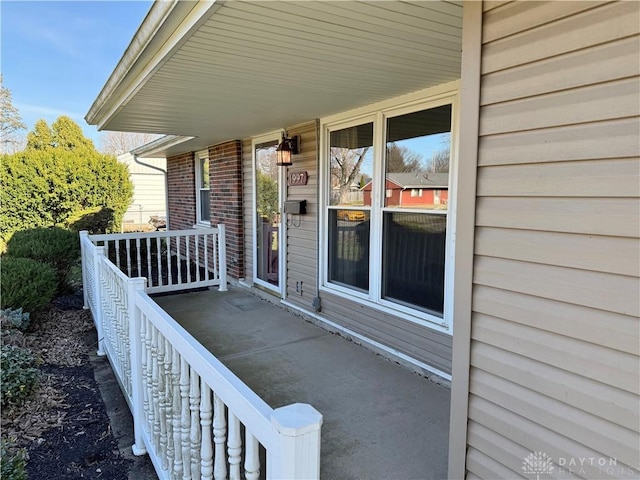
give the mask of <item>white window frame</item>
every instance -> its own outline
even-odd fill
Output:
[[[208,150],[203,150],[195,153],[195,160],[194,164],[195,174],[195,185],[196,207],[196,226],[202,226],[211,227],[211,220],[202,219],[201,191],[206,190],[210,192],[211,188],[205,189],[201,187],[203,178],[202,179],[201,162],[204,160],[210,160]],[[209,162],[209,168],[211,168],[211,164]],[[206,172],[209,176],[210,172]]]
[[[457,187],[459,120],[459,81],[455,81],[418,92],[321,119],[320,124],[321,145],[320,160],[320,208],[319,289],[332,294],[367,306],[443,333],[453,334],[453,293],[455,224]],[[452,105],[449,193],[445,255],[444,303],[442,317],[381,298],[382,266],[382,194],[385,188],[384,175],[385,128],[387,119],[394,117],[437,107],[448,104]],[[370,211],[370,228],[369,291],[365,292],[328,282],[328,203],[330,190],[329,173],[329,150],[330,132],[366,123],[374,121],[374,136],[372,206],[362,208]],[[422,210],[414,210],[420,213],[429,213]]]

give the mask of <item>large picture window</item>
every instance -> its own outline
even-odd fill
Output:
[[[326,197],[326,235],[324,287],[389,308],[408,315],[442,324],[445,308],[447,231],[451,166],[453,101],[410,110],[379,111],[373,114],[370,121],[346,125],[336,124],[327,128]]]

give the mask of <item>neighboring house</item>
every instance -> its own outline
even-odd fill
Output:
[[[166,218],[166,188],[165,184],[166,174],[166,158],[146,158],[136,162],[132,153],[125,153],[118,156],[117,160],[127,165],[134,188],[133,198],[130,206],[123,217],[123,229],[128,230],[149,227],[151,218],[156,217]]]
[[[421,173],[387,173],[385,187],[385,201],[387,206],[393,206],[409,208],[427,208],[431,209],[446,208],[448,200],[448,191],[449,173],[433,173],[429,174]],[[364,205],[372,205],[372,195],[373,183],[369,182],[363,188],[364,196]]]
[[[452,382],[449,469],[450,478],[531,478],[549,473],[546,453],[557,463],[553,475],[566,476],[571,462],[592,461],[591,467],[571,471],[586,478],[629,478],[639,466],[640,396],[640,209],[639,115],[640,105],[640,2],[175,2],[156,2],[117,68],[86,116],[88,123],[109,130],[163,132],[174,134],[138,151],[139,156],[167,157],[169,221],[173,230],[220,223],[226,224],[228,275],[236,284],[266,292],[289,308],[315,317],[330,328],[433,378]],[[402,143],[423,159],[434,158],[427,144],[444,132],[450,140],[449,174],[429,188],[394,179],[384,150],[388,142]],[[371,178],[369,200],[357,206],[334,195],[333,176],[366,156],[356,178]],[[276,148],[284,134],[300,137],[300,151],[287,169],[275,166]],[[389,199],[395,188],[435,198],[409,208]],[[306,200],[306,215],[281,214],[284,203]],[[277,264],[264,269],[265,258],[277,258]]]

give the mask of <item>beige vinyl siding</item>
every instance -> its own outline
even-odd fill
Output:
[[[131,180],[134,186],[133,198],[130,205],[123,218],[123,222],[130,225],[143,226],[148,224],[151,216],[166,216],[166,201],[165,174],[155,169],[141,164],[134,161],[133,155],[126,153],[118,156],[118,161],[127,165]],[[166,169],[166,160],[163,158],[150,158],[139,160],[142,162],[164,170]]]
[[[317,189],[318,183],[317,152],[317,129],[316,122],[312,121],[287,129],[288,135],[300,135],[300,154],[292,158],[293,166],[288,168],[288,172],[307,172],[308,176],[307,185],[288,186],[286,199],[290,201],[306,200],[306,214],[297,216],[288,215],[287,221],[286,300],[307,310],[312,310],[312,301],[317,295],[318,240],[317,235],[318,199]],[[302,282],[302,294],[296,292],[296,282]]]
[[[244,281],[249,284],[253,284],[253,224],[255,213],[253,202],[254,200],[253,195],[253,150],[251,137],[242,141],[242,168],[243,186],[242,191],[243,211],[244,233],[244,262],[245,268]]]
[[[636,2],[608,3],[580,2],[484,2],[473,300],[466,465],[468,478],[532,478],[523,472],[523,459],[532,452],[546,452],[557,466],[549,478],[562,478],[559,462],[582,458],[617,459],[614,473],[588,468],[572,472],[578,478],[631,478],[626,467],[639,468],[640,422],[640,164],[639,160],[640,104],[640,5]]]
[[[428,328],[392,315],[387,314],[378,310],[342,297],[322,292],[322,315],[336,323],[372,340],[437,369],[447,374],[451,373],[451,356],[452,340],[450,335],[434,331]]]

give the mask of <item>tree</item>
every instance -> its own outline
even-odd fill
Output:
[[[435,151],[432,157],[429,171],[432,173],[449,173],[450,157],[450,149],[448,148],[446,149]]]
[[[44,119],[38,119],[36,122],[32,131],[27,134],[26,143],[26,149],[31,150],[39,150],[44,151],[54,147],[52,130]]]
[[[1,148],[2,152],[13,150],[21,143],[17,133],[27,128],[22,119],[17,109],[12,103],[12,98],[11,91],[3,85],[3,77],[0,73],[0,128]]]
[[[279,211],[278,196],[278,186],[277,181],[260,170],[256,170],[257,195],[258,215],[262,217],[267,217],[271,223],[275,222],[276,215]]]
[[[343,203],[347,193],[350,191],[351,186],[356,180],[361,181],[360,174],[360,169],[366,157],[370,147],[365,147],[352,149],[340,147],[331,147],[330,154],[331,189],[337,192],[338,203]]]
[[[145,133],[140,133],[122,132],[110,131],[102,135],[100,139],[100,149],[104,154],[120,155],[155,140],[160,137],[160,135]]]
[[[415,152],[404,146],[399,146],[395,143],[390,143],[387,147],[386,169],[387,173],[420,173],[423,169],[422,156],[418,153]]]
[[[430,173],[449,173],[450,157],[450,152],[451,138],[449,133],[443,137],[440,143],[440,148],[433,152],[429,168]]]
[[[59,149],[78,152],[83,151],[98,153],[95,148],[92,141],[85,137],[79,125],[70,118],[66,116],[59,116],[53,123],[50,128],[45,120],[41,119],[37,121],[32,132],[27,135],[27,150],[37,150],[50,151],[53,149]]]
[[[11,155],[3,155],[0,159],[0,199],[3,207],[0,213],[0,236],[6,241],[13,232],[30,228],[56,226],[66,226],[83,211],[100,209],[113,211],[115,229],[117,228],[132,198],[133,188],[126,165],[118,162],[114,156],[100,154],[94,147],[92,142],[83,135],[79,126],[67,117],[59,117],[50,129],[44,120],[38,121],[33,131],[28,133],[28,145],[25,150]]]

